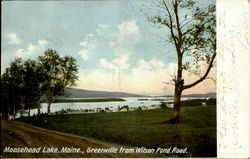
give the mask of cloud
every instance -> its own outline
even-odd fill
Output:
[[[91,45],[90,42],[90,38],[93,37],[93,34],[88,34],[85,36],[85,40],[79,43],[79,45],[85,47],[89,47]]]
[[[103,68],[113,70],[119,71],[124,70],[129,68],[129,64],[127,63],[128,61],[128,56],[125,56],[118,58],[111,60],[113,61],[108,61],[108,60],[104,58],[99,60],[100,63]]]
[[[113,38],[114,38],[110,43],[110,45],[114,50],[117,55],[133,54],[135,46],[140,36],[139,26],[135,23],[137,22],[132,20],[127,20],[125,21],[124,21],[120,24],[117,27],[117,31],[112,34]]]
[[[114,65],[114,64],[108,61],[106,60],[108,59],[103,59],[105,58],[99,60],[99,61],[102,67],[108,69],[112,69],[117,66]]]
[[[46,40],[38,40],[37,42],[39,46],[45,46],[49,44],[50,43]]]
[[[85,49],[81,49],[79,52],[79,56],[80,54],[84,60],[88,60],[88,56],[89,50]]]
[[[100,65],[105,69],[96,69],[89,73],[80,75],[77,87],[80,88],[95,90],[112,91],[119,91],[135,93],[164,93],[173,94],[174,89],[173,85],[167,84],[163,82],[172,82],[173,76],[169,76],[176,72],[177,68],[177,64],[174,63],[164,64],[164,62],[158,59],[154,59],[148,60],[142,59],[138,60],[136,66],[132,67],[128,65],[128,57],[122,57],[112,60],[100,59]],[[212,92],[216,90],[216,84],[211,80],[206,80],[201,83],[190,89],[184,91],[183,94],[192,93],[203,93]],[[192,82],[199,78],[199,77],[193,75],[186,71],[183,72],[183,77],[185,80],[185,84]],[[122,68],[121,66],[120,73],[116,63],[121,63]],[[214,76],[213,73],[215,71],[211,71],[211,76]]]
[[[5,36],[7,37],[9,41],[8,40],[8,44],[13,45],[17,45],[21,43],[21,42],[20,38],[15,34],[13,33],[9,33]]]
[[[15,54],[17,57],[26,58],[30,58],[34,56],[42,53],[45,49],[45,48],[49,43],[49,41],[45,40],[38,40],[36,44],[32,45],[34,44],[28,44],[28,47],[25,49],[19,48],[21,49],[16,50]]]
[[[93,34],[87,34],[85,37],[84,41],[80,42],[79,45],[83,47],[79,52],[78,54],[81,55],[84,60],[88,60],[89,56],[89,53],[96,47],[93,45],[93,41],[92,43],[91,39],[93,36]]]
[[[105,24],[98,24],[97,26],[100,28],[107,28],[109,26]]]
[[[165,65],[164,63],[158,60],[154,59],[150,60],[151,61],[146,61],[142,59],[141,58],[138,62],[138,68],[142,68],[146,70],[155,70],[162,69]]]
[[[128,36],[131,35],[138,35],[139,33],[139,28],[136,23],[136,21],[123,21],[119,26],[118,24],[119,33],[122,35]]]
[[[118,25],[116,30],[111,35],[112,39],[109,43],[115,54],[113,55],[114,59],[111,60],[106,58],[99,59],[99,63],[102,68],[93,70],[88,73],[83,73],[79,76],[79,80],[76,86],[79,88],[95,90],[112,91],[119,91],[135,93],[166,93],[170,94],[173,93],[174,89],[173,85],[167,85],[168,82],[173,82],[173,76],[177,71],[177,63],[170,63],[166,64],[163,60],[155,58],[148,60],[142,58],[137,61],[135,65],[131,65],[129,60],[132,58],[136,50],[135,49],[137,43],[140,38],[140,28],[135,21],[131,20],[127,20],[122,22]],[[204,93],[208,92],[215,91],[215,85],[211,80],[207,80],[183,93]],[[88,59],[88,54],[90,53],[88,48],[92,45],[91,39],[93,35],[81,42],[81,46],[85,48],[80,51],[84,59]],[[188,71],[183,71],[183,77],[185,80],[185,84],[189,84],[199,78],[199,77],[189,73]],[[205,65],[203,69],[201,66],[202,71],[206,70],[205,69]],[[101,30],[101,27],[96,29]]]
[[[95,28],[96,34],[97,32],[97,35],[101,36],[102,34],[101,30],[97,28],[96,30]]]
[[[102,34],[102,30],[108,28],[109,26],[105,24],[98,24],[96,29],[95,30],[98,36],[101,36]]]
[[[111,60],[103,59],[99,61],[101,65],[104,69],[95,70],[87,74],[82,74],[79,78],[79,82],[77,83],[77,87],[88,89],[96,90],[113,91],[120,91],[136,93],[149,93],[162,92],[164,86],[163,82],[166,75],[166,71],[165,70],[166,66],[160,61],[156,59],[151,59],[153,60],[146,61],[142,59],[138,61],[136,66],[132,68],[129,72],[130,67],[129,64],[128,57],[125,56]],[[120,64],[120,70],[118,65]]]
[[[135,89],[135,88],[139,90],[143,93],[154,93],[158,92],[160,93],[164,91],[163,89],[165,85],[164,84],[163,82],[165,81],[167,77],[167,73],[165,64],[161,61],[157,59],[152,59],[147,61],[143,59],[139,59],[141,60],[138,60],[137,65],[134,69],[133,67],[131,74],[126,77],[125,76],[125,81],[134,81],[130,83],[128,82],[124,83],[124,87],[126,88]]]

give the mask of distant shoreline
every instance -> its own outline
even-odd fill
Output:
[[[163,93],[157,94],[136,94],[124,92],[114,92],[104,91],[92,90],[88,90],[76,88],[67,88],[69,87],[65,88],[64,93],[63,95],[59,96],[59,100],[61,98],[100,98],[119,98],[138,97],[172,97],[175,95],[171,94]],[[199,97],[212,98],[216,98],[216,92],[210,92],[208,93],[203,93],[187,94],[183,94],[182,97]]]
[[[80,102],[112,102],[127,101],[121,98],[94,98],[92,99],[57,99],[52,103],[65,103]]]

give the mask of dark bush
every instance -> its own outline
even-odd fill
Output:
[[[160,105],[161,109],[166,108],[167,108],[166,103],[167,102],[160,102],[161,104]]]
[[[203,104],[201,103],[208,101],[205,99],[187,99],[189,100],[181,101],[181,105],[184,106],[199,106]]]
[[[209,98],[207,101],[207,105],[216,105],[216,99],[214,98]]]

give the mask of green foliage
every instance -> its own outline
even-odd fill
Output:
[[[77,68],[76,61],[73,57],[66,56],[62,58],[57,51],[49,49],[44,53],[44,55],[43,56],[39,56],[39,60],[40,68],[44,73],[45,71],[45,78],[44,82],[41,83],[41,88],[43,93],[44,93],[48,106],[48,113],[50,113],[50,107],[51,103],[55,100],[55,98],[63,93],[66,86],[70,86],[74,85],[78,77],[77,76],[78,69]]]
[[[40,82],[42,81],[41,76],[42,78],[40,71],[37,67],[37,62],[33,60],[28,60],[24,61],[20,58],[14,60],[2,76],[2,80],[3,94],[3,98],[4,108],[8,110],[4,110],[5,114],[8,113],[11,115],[15,116],[17,111],[21,108],[21,114],[23,113],[24,109],[29,109],[33,106],[37,104],[40,99],[41,95],[40,88]],[[8,114],[5,118],[7,118]]]
[[[182,92],[185,90],[190,88],[205,80],[213,66],[214,60],[216,56],[216,27],[215,4],[203,7],[200,5],[198,1],[190,0],[161,0],[155,7],[152,12],[148,18],[154,25],[162,26],[162,27],[167,34],[162,34],[168,36],[161,38],[165,41],[170,44],[175,48],[175,52],[177,57],[177,72],[173,75],[174,87],[174,110],[172,116],[171,123],[179,123],[180,109],[181,103],[180,101]],[[200,77],[198,79],[189,84],[184,83],[187,82],[183,78],[183,70],[186,70]],[[204,73],[200,68],[202,64],[204,67],[204,62],[208,62]]]
[[[24,109],[29,109],[35,106],[40,107],[40,101],[42,96],[45,96],[49,104],[52,102],[54,97],[63,93],[64,87],[73,85],[77,78],[77,67],[75,63],[76,62],[74,58],[68,56],[61,58],[57,52],[49,49],[50,50],[45,51],[44,56],[40,56],[38,60],[34,60],[28,59],[24,61],[20,58],[15,59],[5,71],[1,77],[2,81],[1,86],[3,91],[2,96],[2,101],[4,105],[1,109],[3,113],[4,118],[8,119],[10,114],[11,115],[15,116],[17,111],[21,109],[21,113],[23,113]]]
[[[216,105],[217,101],[215,98],[209,98],[207,101],[207,105]]]
[[[125,110],[129,111],[129,106],[127,105],[125,105],[121,107],[118,107],[119,111],[122,109],[127,109]]]
[[[182,106],[201,106],[203,102],[206,102],[206,99],[188,99],[190,100],[181,101]]]
[[[199,2],[192,0],[179,0],[169,1],[163,0],[155,7],[158,12],[152,11],[151,16],[148,16],[148,20],[154,24],[154,25],[161,26],[168,32],[167,37],[164,37],[165,41],[171,44],[176,48],[178,56],[189,56],[189,58],[183,61],[182,68],[185,70],[190,70],[192,65],[199,65],[199,61],[206,61],[208,64],[211,60],[211,58],[215,51],[216,45],[216,26],[215,5],[212,4],[205,7],[198,5]]]
[[[206,99],[191,99],[183,101],[181,101],[182,106],[201,106],[203,102],[205,105],[216,105],[216,99],[214,98],[209,98],[208,100]]]
[[[166,102],[160,102],[160,106],[163,110],[163,108],[167,108]]]

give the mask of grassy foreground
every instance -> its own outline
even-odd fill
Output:
[[[216,106],[195,106],[191,107],[182,107],[181,116],[181,123],[177,125],[173,125],[155,124],[164,121],[171,115],[171,109],[150,110],[144,111],[127,112],[107,113],[87,114],[65,115],[31,117],[29,120],[27,117],[20,120],[37,126],[63,132],[76,134],[82,136],[90,137],[98,139],[128,146],[134,146],[152,148],[162,147],[163,148],[175,147],[180,148],[188,148],[188,153],[184,154],[163,154],[163,156],[172,156],[212,157],[216,156]]]
[[[121,146],[112,143],[104,142],[90,138],[77,136],[78,135],[69,134],[41,128],[27,124],[22,122],[6,120],[1,121],[2,126],[1,155],[2,158],[74,158],[79,157],[83,158],[88,157],[99,158],[110,157],[108,158],[119,157],[132,157],[134,158],[141,157],[139,158],[150,157],[146,154],[133,154],[111,153],[107,154],[103,153],[86,153],[86,149],[89,147],[94,148],[106,148],[115,147],[119,148]],[[20,153],[5,152],[5,149],[9,147],[12,148],[39,148],[40,146],[40,151],[37,153],[26,153],[18,152]],[[63,147],[72,147],[79,148],[85,153],[60,152]],[[52,148],[58,148],[58,153],[44,152],[43,151],[44,148]]]

